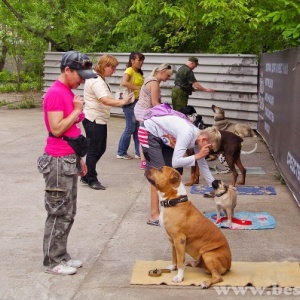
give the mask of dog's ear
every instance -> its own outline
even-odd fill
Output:
[[[194,107],[190,105],[186,106],[189,107],[190,114],[192,114],[197,113]]]
[[[200,122],[202,121],[202,116],[197,114],[196,119],[199,123]]]
[[[212,182],[212,186],[214,190],[217,190],[219,188],[220,180],[215,180]]]
[[[175,169],[173,169],[171,174],[170,177],[170,182],[173,184],[179,181],[177,180],[180,180],[180,173]]]

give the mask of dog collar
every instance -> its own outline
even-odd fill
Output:
[[[161,201],[160,200],[161,206],[165,207],[169,207],[177,205],[176,204],[188,201],[188,198],[186,194],[185,196],[181,196],[181,197],[169,200],[165,200]]]
[[[216,197],[220,197],[227,193],[228,189],[228,186],[225,186],[225,191],[219,194],[215,194]]]

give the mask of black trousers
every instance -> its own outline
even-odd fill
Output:
[[[88,120],[89,119],[84,119],[82,123],[84,127],[86,133],[86,137],[90,138],[90,143],[88,151],[86,157],[86,163],[88,171],[85,178],[89,184],[98,181],[96,167],[97,163],[105,152],[107,143],[107,124],[97,124]]]

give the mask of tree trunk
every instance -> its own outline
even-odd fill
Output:
[[[2,45],[1,49],[0,62],[0,72],[3,71],[5,65],[6,57],[8,50],[6,46],[7,45]]]

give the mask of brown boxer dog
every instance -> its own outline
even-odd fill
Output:
[[[201,288],[208,288],[213,284],[223,281],[222,275],[228,271],[231,267],[231,252],[227,241],[224,235],[219,228],[208,219],[188,200],[186,190],[182,182],[179,172],[173,168],[165,166],[159,169],[151,168],[146,170],[145,175],[149,182],[157,188],[160,197],[161,211],[159,219],[161,226],[165,228],[172,246],[172,264],[166,267],[171,270],[178,270],[177,275],[173,277],[173,282],[182,282],[184,278],[184,269],[186,265],[196,267],[205,268],[211,275],[211,279],[203,282]],[[191,256],[195,261],[189,262],[185,264],[185,253]]]

